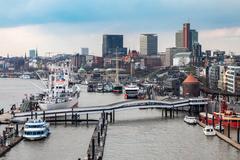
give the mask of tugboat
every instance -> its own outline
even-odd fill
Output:
[[[44,121],[40,119],[31,119],[27,121],[24,126],[24,130],[23,137],[28,140],[39,140],[45,138],[49,135],[50,131],[49,130],[49,123],[47,123]]]

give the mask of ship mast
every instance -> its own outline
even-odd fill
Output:
[[[115,83],[118,84],[119,84],[119,65],[118,58],[118,54],[117,49],[119,48],[116,48],[116,76]]]

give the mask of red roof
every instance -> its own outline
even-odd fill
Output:
[[[182,82],[184,83],[199,83],[199,81],[191,74],[189,74],[187,78]]]

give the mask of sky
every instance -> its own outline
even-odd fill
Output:
[[[190,21],[192,29],[196,29],[199,33],[199,41],[202,45],[203,50],[209,49],[214,50],[218,49],[222,50],[240,53],[240,0],[0,0],[0,56],[5,56],[8,54],[11,56],[22,56],[26,53],[28,54],[29,49],[38,48],[40,55],[45,56],[47,52],[58,53],[74,53],[79,52],[81,47],[88,47],[91,54],[97,55],[101,55],[102,37],[103,34],[124,34],[124,46],[132,49],[139,50],[139,36],[143,33],[154,33],[158,34],[159,40],[159,52],[164,51],[166,47],[175,47],[175,32],[182,29],[182,24]]]

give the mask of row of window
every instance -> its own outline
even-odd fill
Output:
[[[25,135],[40,135],[44,134],[44,131],[30,132],[28,131],[27,133],[25,130],[24,134],[25,132]]]

